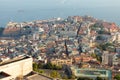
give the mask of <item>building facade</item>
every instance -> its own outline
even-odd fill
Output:
[[[109,70],[98,69],[86,68],[77,68],[71,67],[72,72],[75,76],[79,78],[79,77],[86,78],[90,78],[94,80],[96,80],[97,77],[100,77],[104,79],[111,80],[112,80],[112,72]]]
[[[0,72],[10,75],[6,77],[1,77],[6,75],[0,74],[0,80],[15,80],[16,77],[22,76],[26,75],[32,71],[32,58],[28,57],[25,57],[20,59],[14,60],[9,62],[9,61],[5,63],[0,64]]]
[[[50,61],[51,63],[59,66],[60,64],[60,66],[65,65],[72,65],[72,59],[51,59]]]

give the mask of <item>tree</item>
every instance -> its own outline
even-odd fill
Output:
[[[96,57],[99,62],[101,63],[102,61],[102,57],[98,55]]]
[[[105,31],[101,30],[97,32],[99,33],[97,34],[106,34],[110,35],[110,32]]]
[[[94,58],[96,58],[96,54],[94,53],[93,53],[90,55]]]
[[[101,64],[102,61],[102,57],[101,56],[94,53],[91,54],[92,57],[97,59]]]
[[[48,63],[44,65],[43,64],[43,68],[48,69],[57,70],[61,70],[62,68],[62,66],[58,66],[54,64],[50,63]]]
[[[43,66],[45,69],[52,69],[53,67],[54,66],[50,63],[48,63]]]
[[[59,78],[60,76],[60,74],[56,71],[55,70],[51,72],[50,75],[51,77],[55,78]]]
[[[94,79],[88,78],[79,78],[76,80],[92,80]]]
[[[42,69],[43,68],[43,64],[39,63],[38,66],[38,68]]]
[[[103,44],[99,44],[98,43],[97,48],[101,50],[106,50],[111,51],[111,48],[112,50],[113,52],[114,50],[114,45],[115,44],[109,43],[101,43]],[[113,47],[113,50],[112,48],[110,47]]]
[[[38,70],[39,73],[44,73],[44,70]]]
[[[38,64],[37,63],[33,63],[33,70],[36,71],[38,70]]]
[[[96,80],[103,80],[101,77],[97,77]]]
[[[120,80],[120,74],[116,74],[118,75],[115,75],[114,79],[119,80]]]
[[[95,39],[99,40],[103,40],[103,37],[101,36],[97,36],[97,38]]]

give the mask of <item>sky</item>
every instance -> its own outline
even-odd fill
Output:
[[[59,8],[57,7],[62,8],[68,8],[72,7],[76,8],[81,7],[120,7],[120,0],[0,0],[0,9],[21,9],[25,8],[23,9],[39,8],[46,8],[44,9],[53,8]]]
[[[62,17],[66,16],[66,17],[70,15],[88,15],[94,16],[98,18],[105,19],[112,21],[118,22],[119,24],[120,20],[120,10],[119,12],[120,6],[120,0],[0,0],[0,25],[6,24],[8,22],[12,19],[12,20],[17,21],[22,21],[38,19],[46,19],[52,17]]]

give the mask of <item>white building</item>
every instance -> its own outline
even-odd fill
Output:
[[[113,54],[109,53],[108,51],[104,51],[102,55],[102,63],[103,65],[107,65],[112,66],[113,64]]]
[[[22,58],[17,58],[6,62],[0,63],[0,80],[14,80],[17,78],[15,77],[23,76],[29,74],[32,70],[32,58],[28,57],[20,57]]]

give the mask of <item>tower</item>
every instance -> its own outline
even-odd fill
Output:
[[[89,23],[87,26],[87,32],[88,38],[90,35],[90,30],[91,32],[90,25]]]

